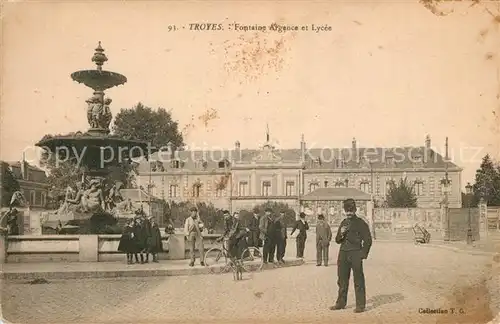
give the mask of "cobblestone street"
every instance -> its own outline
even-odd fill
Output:
[[[334,312],[327,309],[333,304],[337,291],[335,261],[329,267],[315,267],[313,241],[311,237],[306,250],[307,265],[271,270],[255,274],[244,274],[244,280],[240,282],[233,281],[232,275],[201,275],[186,277],[169,277],[113,279],[64,280],[34,285],[17,282],[4,282],[2,299],[4,319],[17,323],[160,323],[203,322],[232,323],[329,322],[336,320],[341,323],[485,323],[493,318],[488,305],[488,294],[484,280],[491,266],[491,257],[455,253],[442,249],[422,247],[407,243],[375,243],[370,257],[365,263],[365,271],[367,286],[368,311],[361,314],[353,314],[354,300],[353,285],[351,281],[348,309]],[[419,309],[456,309],[456,315],[419,314]],[[336,260],[337,246],[331,249],[331,261]],[[289,243],[289,253],[295,252],[294,241]],[[458,314],[461,308],[464,314]]]

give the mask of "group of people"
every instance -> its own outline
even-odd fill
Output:
[[[285,211],[280,211],[278,215],[273,215],[272,209],[266,209],[264,215],[259,220],[259,237],[262,242],[263,248],[263,260],[265,264],[275,262],[283,265],[287,242],[287,227],[285,221]],[[305,219],[305,214],[301,213],[301,217]],[[300,257],[300,253],[298,249],[297,256]],[[258,211],[259,210],[254,210],[254,216]],[[302,232],[306,235],[305,231]],[[304,244],[305,242],[305,236],[304,238]],[[303,248],[302,253],[303,255]]]
[[[119,243],[118,250],[127,254],[127,264],[133,264],[135,258],[135,263],[139,263],[143,264],[149,262],[149,255],[152,254],[152,262],[158,263],[158,253],[163,251],[160,228],[153,217],[147,217],[142,213],[137,213],[135,218],[129,220],[125,227]]]
[[[352,199],[348,199],[343,202],[343,206],[346,217],[341,223],[335,237],[335,242],[340,245],[337,261],[338,293],[336,303],[329,309],[334,310],[345,309],[347,302],[347,295],[351,270],[353,274],[356,302],[355,312],[364,312],[366,305],[366,298],[365,279],[363,269],[363,260],[367,259],[372,245],[372,237],[368,224],[361,218],[356,215],[356,202]],[[224,232],[219,239],[224,241],[226,247],[231,256],[238,258],[243,257],[242,253],[248,246],[263,247],[263,263],[284,263],[287,237],[287,229],[285,221],[285,212],[281,211],[278,215],[273,215],[272,209],[265,209],[265,216],[259,217],[259,209],[254,209],[252,219],[245,225],[239,218],[239,213],[234,213],[232,217],[228,210],[224,211]],[[123,235],[119,250],[126,252],[128,262],[132,264],[132,255],[138,263],[137,253],[141,254],[141,263],[148,262],[148,254],[153,253],[153,262],[158,262],[157,253],[162,250],[160,232],[154,220],[142,217],[138,217],[129,224],[126,231]],[[199,218],[197,209],[193,207],[190,211],[190,215],[185,221],[184,231],[189,244],[191,256],[189,265],[194,267],[195,259],[195,251],[198,244],[198,251],[204,251],[202,231],[204,227]],[[321,213],[317,218],[316,231],[316,266],[328,266],[329,247],[333,236],[330,226]],[[303,258],[309,227],[304,213],[300,213],[299,218],[294,224],[290,236],[297,232],[296,238],[297,258]],[[200,264],[204,266],[204,254],[200,252]],[[142,254],[146,254],[145,261]]]

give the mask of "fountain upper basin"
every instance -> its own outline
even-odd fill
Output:
[[[100,70],[81,70],[71,74],[71,78],[79,83],[82,83],[91,88],[95,91],[103,91],[107,89],[111,88],[115,86],[121,85],[127,82],[127,78],[123,75],[118,73],[108,71]]]

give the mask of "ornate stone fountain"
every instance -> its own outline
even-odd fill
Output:
[[[125,139],[111,134],[109,128],[112,117],[110,106],[112,101],[109,97],[105,97],[104,91],[113,87],[121,85],[127,82],[127,78],[121,74],[103,70],[102,66],[108,60],[100,42],[91,60],[97,65],[95,70],[83,70],[72,73],[71,78],[75,81],[93,89],[93,96],[86,100],[87,105],[87,119],[90,127],[87,132],[79,132],[62,135],[47,135],[39,141],[36,145],[47,150],[62,161],[73,160],[86,170],[82,183],[75,184],[77,195],[72,197],[67,193],[66,202],[70,205],[78,205],[80,213],[86,214],[90,217],[94,213],[110,211],[117,204],[112,204],[113,197],[108,196],[116,194],[119,190],[115,184],[107,184],[111,188],[108,194],[105,194],[105,180],[111,168],[123,163],[129,163],[131,159],[143,156],[148,152],[148,142]],[[64,212],[61,208],[60,213]]]

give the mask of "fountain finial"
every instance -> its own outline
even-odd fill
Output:
[[[101,45],[101,40],[100,42],[99,40],[98,45],[92,58],[92,62],[96,62],[95,63],[97,66],[97,70],[102,71],[102,66],[108,59],[104,53],[104,50]]]

